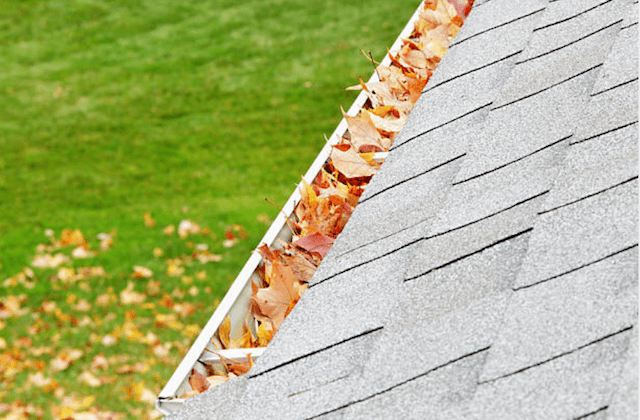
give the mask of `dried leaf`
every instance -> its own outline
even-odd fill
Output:
[[[328,236],[324,235],[320,233],[315,233],[304,237],[297,240],[292,244],[299,246],[309,252],[314,252],[320,254],[321,258],[323,258],[329,250],[334,241],[334,239]]]
[[[148,278],[152,276],[153,272],[149,269],[145,267],[141,266],[133,266],[134,272],[131,277],[138,278]]]
[[[142,303],[147,298],[144,294],[137,292],[133,290],[134,286],[133,282],[130,281],[125,289],[120,292],[120,300],[122,305],[138,304]]]
[[[189,378],[189,383],[192,388],[193,389],[198,392],[203,392],[209,388],[209,383],[204,375],[192,369],[191,374]]]
[[[333,147],[330,156],[333,164],[338,171],[348,178],[366,177],[371,176],[376,172],[376,169],[369,164],[366,160],[361,157],[351,148],[346,151],[342,151],[337,148]]]
[[[355,118],[348,115],[342,110],[345,119],[351,136],[349,140],[357,152],[366,151],[371,151],[371,147],[377,151],[385,151],[385,141],[376,128],[371,120],[369,112],[360,112]]]

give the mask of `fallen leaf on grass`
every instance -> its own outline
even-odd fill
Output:
[[[152,276],[153,272],[149,269],[145,267],[141,266],[134,266],[133,268],[134,272],[132,275],[133,278],[148,278]]]
[[[178,234],[181,239],[185,239],[187,236],[200,233],[201,229],[199,225],[191,220],[186,219],[181,221],[178,227]]]
[[[55,268],[63,264],[70,264],[70,259],[62,253],[58,253],[52,256],[51,254],[35,255],[31,263],[32,266],[40,268]]]
[[[11,295],[4,297],[0,297],[0,319],[21,316],[29,311],[25,308],[21,308],[22,303],[26,300],[26,295]]]
[[[94,251],[90,251],[86,246],[79,246],[75,248],[74,248],[71,253],[72,257],[78,259],[83,259],[95,257],[98,253]]]
[[[102,383],[100,379],[99,379],[90,372],[88,371],[84,371],[83,373],[78,376],[78,380],[81,382],[86,384],[91,387],[97,387],[101,385]]]
[[[172,262],[168,264],[167,269],[167,275],[171,277],[175,277],[180,276],[184,273],[185,269],[185,268],[175,263]]]
[[[90,310],[91,310],[92,306],[91,305],[87,300],[83,299],[82,299],[78,301],[78,302],[73,308],[74,310],[82,312],[86,312]]]
[[[118,340],[117,339],[117,338],[110,334],[108,334],[104,336],[101,341],[102,345],[103,345],[108,347],[116,344]]]
[[[143,216],[145,226],[147,227],[151,227],[155,226],[156,222],[152,217],[150,213],[149,212],[145,212]]]
[[[51,369],[55,371],[62,371],[67,369],[70,365],[72,363],[83,355],[83,351],[78,349],[69,349],[71,350],[66,350],[60,353],[56,358],[51,360],[50,365]]]
[[[63,229],[61,233],[60,243],[62,246],[75,245],[83,245],[86,241],[82,232],[78,229],[73,230],[67,229]]]
[[[108,360],[104,356],[103,354],[99,354],[94,357],[94,358],[91,364],[91,368],[95,370],[98,370],[103,369],[101,370],[107,369],[109,365]]]
[[[122,305],[138,304],[142,303],[146,299],[146,295],[140,293],[133,290],[134,285],[133,282],[129,282],[126,288],[120,292],[120,301]]]
[[[112,234],[102,233],[97,234],[97,238],[100,242],[100,249],[103,251],[107,251],[113,244],[113,236]]]
[[[33,374],[29,374],[28,379],[29,382],[38,388],[42,388],[47,391],[51,390],[55,390],[59,385],[57,381],[53,378],[45,377],[42,372],[38,372]]]

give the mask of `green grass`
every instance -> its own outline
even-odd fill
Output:
[[[110,286],[116,295],[127,285],[133,264],[152,268],[163,292],[190,289],[180,278],[165,276],[166,264],[152,255],[154,247],[162,247],[169,258],[189,251],[184,241],[163,235],[161,228],[187,218],[211,229],[213,235],[192,240],[207,243],[224,258],[221,262],[187,268],[187,275],[206,268],[207,280],[194,280],[201,293],[174,299],[200,305],[199,311],[182,322],[202,327],[267,228],[256,217],[263,212],[273,219],[278,210],[263,201],[265,196],[282,205],[322,147],[324,134],[330,135],[340,119],[339,105],[349,106],[356,95],[343,89],[372,74],[372,67],[359,52],[362,47],[379,60],[417,7],[416,0],[360,2],[152,0],[124,1],[65,0],[7,2],[0,10],[0,275],[0,282],[29,265],[38,243],[45,242],[44,229],[80,228],[90,238],[100,232],[117,231],[113,249],[90,260],[73,262],[75,266],[102,265],[111,276],[90,282],[89,290],[79,290],[77,283],[66,288],[48,279],[56,270],[35,270],[39,280],[35,288],[2,287],[0,297],[26,293],[28,314],[6,319],[0,335],[11,349],[37,321],[50,326],[33,338],[32,348],[50,344],[55,333],[62,334],[54,349],[83,348],[86,354],[63,373],[52,374],[48,365],[51,356],[33,357],[22,347],[26,359],[46,362],[43,374],[56,378],[69,395],[96,395],[95,405],[137,418],[148,405],[126,398],[126,386],[141,382],[156,393],[164,385],[182,357],[176,347],[167,359],[155,357],[145,345],[124,339],[110,348],[90,341],[90,333],[102,336],[123,323],[126,310],[135,309],[141,332],[151,331],[185,352],[193,339],[176,330],[153,327],[154,312],[172,312],[167,308],[144,309],[112,305],[106,309],[95,306],[89,315],[96,322],[82,329],[58,322],[53,315],[40,313],[40,322],[31,313],[45,300],[55,300],[64,313],[75,314],[65,301],[71,293],[92,302]],[[146,374],[114,375],[116,382],[97,388],[80,387],[75,380],[98,352],[110,356],[125,354],[154,364]],[[45,409],[45,418],[52,418],[49,406],[61,404],[58,395],[25,385],[28,374],[37,370],[27,367],[14,374],[1,373],[0,401],[26,400]],[[243,225],[249,237],[232,249],[220,246],[229,224]],[[150,211],[158,226],[145,228],[142,213]],[[117,318],[100,326],[97,322],[111,313]],[[145,282],[138,280],[137,290],[143,291]]]

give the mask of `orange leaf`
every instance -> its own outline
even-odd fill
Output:
[[[207,380],[206,376],[200,373],[195,371],[195,369],[192,369],[192,372],[189,378],[189,383],[193,390],[199,392],[203,392],[209,388],[209,383]]]
[[[224,320],[224,321],[220,326],[218,330],[218,334],[223,348],[227,349],[231,348],[230,345],[231,342],[230,337],[231,321],[229,316],[227,315]]]

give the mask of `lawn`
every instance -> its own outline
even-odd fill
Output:
[[[88,411],[115,412],[136,420],[152,414],[150,400],[163,386],[279,210],[263,201],[265,197],[282,205],[324,144],[323,134],[329,135],[340,120],[339,104],[349,107],[356,94],[343,88],[371,75],[373,68],[359,51],[364,48],[380,60],[418,5],[416,1],[331,2],[273,1],[96,1],[92,0],[18,1],[0,9],[0,300],[0,419],[23,402],[36,418],[52,419]],[[38,244],[50,244],[49,228],[59,240],[63,229],[80,229],[92,251],[100,249],[96,235],[112,232],[113,246],[93,257],[46,269],[31,266]],[[192,254],[199,244],[221,257],[220,261],[183,263],[177,272],[168,272],[168,260]],[[59,271],[63,267],[102,267],[107,275],[88,279],[64,278]],[[162,232],[166,226],[178,224],[190,219],[203,229],[185,238]],[[140,296],[128,304],[121,293],[130,282]],[[150,277],[133,277],[134,266],[148,267],[154,274]],[[27,266],[33,270],[33,279],[16,281]],[[70,254],[74,246],[40,252]],[[149,213],[155,224],[144,222],[143,214]],[[224,244],[227,234],[239,238]]]

